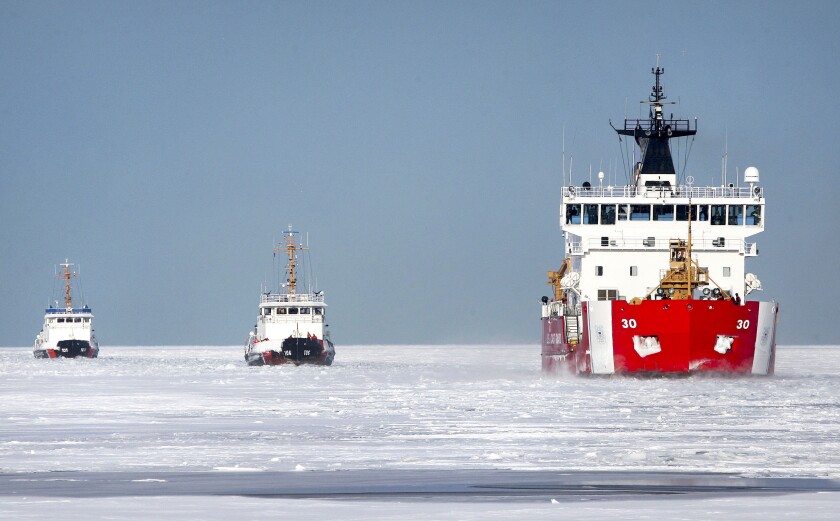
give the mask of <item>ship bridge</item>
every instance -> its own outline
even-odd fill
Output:
[[[687,237],[689,215],[691,219],[693,251],[701,266],[707,267],[712,277],[728,291],[745,295],[745,258],[758,255],[756,243],[747,241],[750,237],[763,231],[765,220],[764,188],[751,183],[749,187],[699,187],[688,185],[668,187],[634,186],[564,187],[560,216],[560,225],[566,236],[566,252],[571,256],[573,270],[581,273],[580,287],[582,294],[591,299],[629,299],[646,295],[659,281],[662,271],[668,267],[669,240]]]

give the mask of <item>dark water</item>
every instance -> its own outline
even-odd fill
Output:
[[[840,491],[840,482],[835,480],[804,478],[750,478],[722,473],[632,472],[566,472],[475,469],[471,470],[365,470],[322,472],[61,472],[0,474],[0,496],[95,498],[126,496],[246,496],[272,498],[390,499],[417,497],[446,500],[525,500],[561,498],[572,499],[588,498],[647,497],[659,495],[736,496],[805,492]]]

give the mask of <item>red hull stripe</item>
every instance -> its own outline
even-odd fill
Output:
[[[543,319],[543,365],[545,370],[553,370],[561,366],[577,373],[609,374],[618,373],[682,373],[710,371],[743,374],[773,374],[777,306],[773,303],[752,301],[739,306],[727,301],[688,300],[684,301],[650,300],[634,306],[624,301],[583,302],[580,344],[573,346],[564,340],[564,317],[550,317]]]

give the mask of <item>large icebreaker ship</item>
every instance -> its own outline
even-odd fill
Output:
[[[649,119],[625,119],[623,128],[614,128],[622,140],[632,138],[642,160],[633,163],[630,182],[625,186],[604,186],[601,173],[598,185],[563,186],[560,220],[565,239],[566,257],[559,270],[548,272],[554,295],[542,298],[542,368],[547,371],[564,370],[579,374],[691,373],[702,372],[767,375],[773,374],[778,303],[772,301],[747,300],[747,295],[762,287],[755,275],[745,272],[745,258],[758,255],[756,244],[746,239],[763,231],[765,220],[765,200],[757,168],[749,167],[744,170],[744,186],[724,183],[720,186],[695,186],[690,175],[678,181],[669,141],[678,138],[693,139],[698,126],[685,119],[664,119],[663,107],[667,103],[659,80],[665,69],[656,66],[653,92],[645,103],[650,105]]]

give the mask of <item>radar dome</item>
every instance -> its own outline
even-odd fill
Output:
[[[755,183],[759,182],[759,170],[755,167],[749,166],[744,171],[744,181],[748,183]]]

